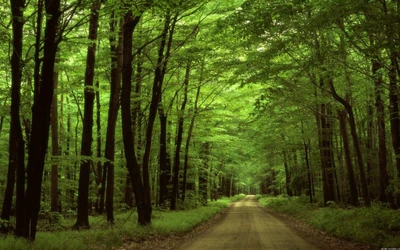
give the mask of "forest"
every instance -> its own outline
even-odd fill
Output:
[[[390,231],[400,232],[400,214],[395,213],[400,206],[400,109],[399,105],[400,53],[400,0],[199,0],[0,0],[0,178],[1,234],[10,234],[33,241],[42,229],[42,219],[57,225],[66,217],[74,221],[68,228],[81,231],[91,228],[91,217],[111,226],[118,221],[119,214],[134,211],[136,220],[127,222],[141,227],[152,226],[152,220],[159,211],[183,211],[205,206],[224,197],[235,197],[240,193],[299,198],[315,207],[356,208],[373,210],[378,206],[396,214],[398,228],[391,226]]]

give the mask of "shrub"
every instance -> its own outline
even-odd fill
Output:
[[[274,211],[290,215],[304,221],[314,227],[325,231],[329,234],[348,240],[377,247],[388,246],[400,246],[400,211],[390,209],[381,204],[376,203],[369,207],[353,207],[345,209],[338,207],[336,203],[332,202],[328,202],[326,207],[319,207],[318,204],[311,204],[307,203],[305,198],[299,197],[283,198],[285,197],[276,197],[272,198],[264,198],[260,199],[260,203],[266,207]]]

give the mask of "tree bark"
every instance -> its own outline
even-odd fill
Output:
[[[381,63],[377,60],[373,60],[372,65],[372,73],[375,79],[374,83],[375,87],[375,101],[377,116],[378,138],[378,147],[379,175],[379,200],[382,202],[389,202],[392,207],[395,207],[395,204],[393,194],[391,191],[387,190],[390,184],[389,177],[387,170],[387,156],[386,139],[385,116],[385,107],[382,98],[383,79],[379,72],[378,72],[382,67]]]
[[[10,219],[16,175],[17,172],[16,205],[16,232],[17,236],[22,236],[22,229],[24,205],[25,185],[25,171],[24,160],[25,144],[23,139],[21,123],[19,114],[20,106],[21,74],[22,76],[22,57],[21,59],[23,44],[23,12],[25,1],[23,0],[11,0],[12,21],[13,45],[11,60],[11,73],[12,77],[11,94],[11,116],[9,140],[9,157],[7,179],[7,183],[5,191],[1,215],[1,219],[9,221]],[[4,233],[8,233],[8,228],[7,226]]]
[[[203,161],[203,165],[199,167],[199,190],[200,200],[202,204],[203,205],[207,205],[208,201],[208,184],[209,160],[210,148],[210,144],[209,142],[205,142],[202,146],[201,153],[201,157]],[[235,186],[234,185],[233,182],[233,178],[232,181],[231,187]],[[231,195],[234,195],[234,191],[233,194]],[[233,188],[230,189],[233,190]]]
[[[185,150],[184,161],[184,165],[183,184],[182,197],[182,201],[186,201],[185,200],[187,185],[187,172],[189,168],[189,154],[190,144],[193,132],[195,121],[198,111],[198,102],[200,93],[201,85],[197,86],[197,91],[194,106],[194,112],[192,117],[190,123],[186,140]]]
[[[283,151],[284,163],[285,175],[286,183],[285,185],[288,197],[289,196],[293,196],[293,194],[292,190],[290,186],[291,180],[291,175],[289,171],[288,161],[287,158],[287,154],[285,150]]]
[[[160,167],[159,182],[159,206],[163,206],[169,197],[168,188],[170,172],[171,170],[170,161],[167,150],[167,116],[165,113],[163,108],[159,105],[159,112],[158,110],[160,122],[160,144],[159,163]]]
[[[96,154],[97,160],[95,161],[96,163],[96,167],[97,168],[93,169],[94,173],[94,177],[96,186],[98,188],[96,201],[95,202],[95,211],[100,214],[99,211],[100,213],[101,187],[102,181],[105,177],[103,174],[103,165],[100,159],[102,157],[101,148],[101,113],[100,92],[99,81],[96,81],[95,91],[96,107]]]
[[[131,102],[132,76],[132,62],[133,56],[132,52],[133,38],[133,32],[141,17],[140,15],[133,15],[132,11],[128,11],[124,18],[123,33],[123,63],[122,78],[121,111],[123,136],[126,164],[132,184],[132,186],[135,197],[138,214],[138,223],[141,225],[147,225],[151,223],[151,212],[152,210],[150,198],[150,190],[144,190],[150,186],[148,186],[148,170],[143,167],[143,181],[139,162],[136,157],[132,127],[132,119],[130,107]]]
[[[57,27],[60,14],[60,0],[45,0],[45,6],[47,18],[46,23],[44,44],[43,51],[43,58],[41,74],[41,80],[39,85],[35,90],[35,96],[39,96],[34,101],[32,112],[32,129],[29,148],[29,153],[27,171],[27,186],[25,199],[23,237],[35,240],[38,215],[40,209],[42,180],[45,156],[48,144],[50,117],[50,112],[54,89],[54,71],[55,59],[59,40],[57,37]]]
[[[90,227],[88,218],[89,204],[89,195],[90,167],[93,162],[89,159],[92,155],[93,129],[93,113],[95,93],[93,87],[95,62],[96,56],[96,45],[99,13],[101,5],[100,0],[95,0],[92,4],[90,17],[88,38],[91,44],[88,46],[84,87],[85,85],[84,94],[84,98],[85,102],[84,107],[84,114],[82,138],[81,151],[81,156],[84,157],[80,167],[77,214],[77,220],[74,226],[75,229],[86,228]]]
[[[310,203],[313,203],[313,194],[312,189],[313,191],[313,185],[311,175],[311,171],[309,157],[309,146],[310,142],[306,143],[306,141],[303,141],[304,148],[305,154],[305,160],[307,172],[308,184],[308,193],[310,201]]]
[[[52,148],[52,152],[53,160],[57,162],[58,161],[57,157],[60,156],[59,144],[58,131],[58,105],[57,94],[58,76],[58,72],[54,72],[54,94],[52,102],[51,113],[51,132]],[[58,195],[58,164],[54,163],[51,167],[51,212],[59,212]]]
[[[348,136],[347,131],[346,121],[347,115],[346,111],[338,111],[340,127],[340,130],[343,141],[343,149],[344,149],[347,172],[350,190],[350,204],[354,206],[358,206],[359,205],[358,198],[358,194],[355,176],[352,162],[350,148],[349,146],[350,144]]]
[[[174,172],[173,182],[173,186],[171,204],[170,210],[176,210],[176,201],[178,196],[179,180],[180,158],[181,144],[182,144],[184,124],[184,114],[186,106],[187,101],[188,87],[189,82],[190,72],[191,63],[189,61],[186,68],[184,83],[184,95],[179,115],[178,122],[178,127],[175,152],[174,159],[173,174]],[[184,180],[183,185],[187,186],[186,185],[186,171],[183,178]]]
[[[107,195],[106,200],[107,222],[114,223],[113,208],[114,184],[114,167],[115,145],[115,132],[119,107],[119,101],[121,85],[122,61],[122,21],[118,35],[118,44],[115,45],[116,40],[114,36],[110,36],[110,49],[112,54],[111,63],[111,71],[110,94],[107,129],[106,139],[105,154],[106,161],[104,165],[104,169],[107,170]],[[110,32],[115,33],[118,26],[118,21],[114,19],[114,13],[110,25]]]

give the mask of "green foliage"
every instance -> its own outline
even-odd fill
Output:
[[[395,211],[379,204],[374,204],[369,208],[365,207],[361,208],[352,207],[347,209],[340,208],[334,204],[329,207],[318,207],[314,204],[307,203],[307,197],[295,197],[289,198],[280,197],[276,198],[261,198],[260,203],[266,207],[280,213],[288,214],[306,222],[310,225],[337,237],[359,243],[370,245],[377,247],[396,247],[400,241],[399,232],[400,234],[400,211]]]
[[[177,234],[185,232],[193,228],[199,224],[209,219],[222,209],[217,205],[208,205],[208,206],[195,209],[191,210],[179,211],[174,211],[163,213],[159,212],[155,212],[154,215],[157,219],[152,222],[152,232],[161,235],[173,234]]]
[[[242,193],[237,195],[236,195],[229,198],[230,201],[232,202],[240,200],[244,198],[245,196],[246,195]]]
[[[198,207],[194,209],[177,211],[154,211],[152,215],[152,226],[143,227],[136,225],[137,217],[136,212],[130,211],[123,213],[115,214],[115,224],[111,225],[107,223],[104,217],[100,216],[94,217],[90,215],[89,220],[91,226],[91,230],[77,231],[69,230],[75,222],[75,218],[64,218],[57,213],[49,214],[49,218],[41,222],[43,227],[44,224],[49,225],[49,221],[57,221],[56,226],[46,226],[47,232],[39,232],[34,244],[24,240],[18,239],[12,236],[8,236],[1,240],[0,250],[7,250],[11,249],[16,250],[36,249],[45,250],[59,250],[68,248],[74,250],[103,248],[108,249],[121,245],[124,239],[131,239],[137,241],[143,240],[155,235],[166,236],[164,235],[181,234],[192,229],[201,223],[208,220],[224,208],[228,206],[229,202],[239,200],[245,196],[241,194],[228,198],[224,197],[217,201],[209,202],[207,206],[202,207]],[[57,225],[67,230],[60,231],[58,229]]]

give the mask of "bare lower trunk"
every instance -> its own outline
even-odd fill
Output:
[[[36,235],[36,229],[38,220],[38,216],[40,208],[42,180],[45,156],[48,144],[50,117],[50,112],[54,89],[54,69],[57,47],[59,42],[56,37],[58,21],[60,14],[60,0],[45,0],[45,6],[47,18],[46,23],[44,44],[43,51],[43,58],[40,84],[35,90],[35,98],[32,110],[32,129],[29,148],[29,154],[27,170],[27,186],[25,200],[23,231],[23,237],[34,240]]]
[[[117,120],[119,106],[119,102],[121,83],[122,61],[122,25],[119,33],[118,42],[117,46],[114,44],[116,40],[114,37],[110,37],[110,47],[112,55],[111,83],[110,84],[110,96],[107,128],[105,152],[105,157],[107,161],[105,162],[104,167],[105,171],[107,171],[107,195],[106,200],[107,222],[113,223],[114,220],[113,211],[114,183],[114,167],[115,145],[115,132]],[[115,32],[117,27],[118,21],[112,20],[115,18],[113,14],[111,20],[110,29],[111,33]]]
[[[88,38],[91,43],[88,47],[85,77],[85,84],[84,97],[85,101],[84,108],[84,114],[82,138],[81,151],[81,156],[85,157],[82,162],[80,169],[79,181],[77,221],[73,227],[77,229],[82,228],[89,228],[88,212],[91,207],[89,207],[89,193],[90,169],[92,162],[89,158],[92,156],[92,143],[93,139],[92,135],[93,131],[93,111],[95,94],[93,90],[94,73],[96,50],[96,44],[98,24],[99,12],[101,4],[100,0],[96,0],[92,3],[89,28],[89,34]]]
[[[1,219],[8,221],[10,220],[11,210],[12,205],[16,172],[17,174],[16,203],[16,236],[22,236],[22,234],[25,187],[25,171],[24,160],[25,144],[23,139],[21,123],[19,114],[20,104],[20,91],[21,87],[22,61],[21,54],[22,56],[23,38],[23,15],[24,1],[21,0],[17,1],[11,0],[11,4],[13,20],[12,26],[13,38],[13,50],[11,58],[12,81],[11,90],[11,118],[9,140],[9,155],[7,181],[1,214]],[[8,227],[6,227],[4,233],[8,233]]]
[[[58,82],[58,74],[56,71],[54,74],[54,88],[55,90],[52,103],[51,112],[51,128],[52,150],[52,156],[56,158],[60,155],[59,149],[58,136],[58,108],[57,93],[56,93]],[[59,212],[58,205],[58,167],[57,162],[51,166],[51,212]],[[57,161],[59,159],[52,159]]]

